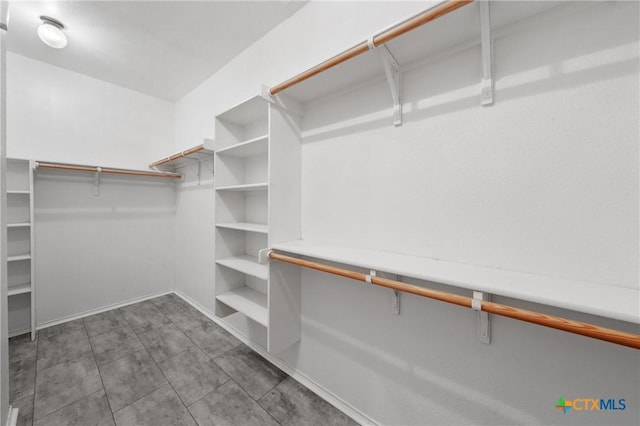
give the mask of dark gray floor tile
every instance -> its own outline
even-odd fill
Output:
[[[37,352],[37,340],[31,342],[31,333],[27,333],[19,336],[14,337],[9,339],[9,362],[19,361],[26,358],[30,358],[36,356]]]
[[[91,347],[86,333],[83,329],[71,332],[52,335],[46,338],[40,338],[38,344],[37,366],[38,370],[45,369],[61,363],[86,356],[91,354]]]
[[[34,393],[35,389],[36,367],[36,358],[34,355],[33,357],[11,362],[9,366],[9,398],[10,402],[23,398]]]
[[[102,383],[93,356],[86,357],[62,363],[50,368],[38,371],[36,379],[34,419],[38,419],[97,391],[102,389]]]
[[[142,350],[104,365],[100,369],[104,385],[111,407],[114,412],[130,404],[140,398],[154,391],[167,382],[164,376],[146,350]]]
[[[209,356],[215,358],[238,346],[241,342],[225,330],[211,321],[185,331],[185,334]]]
[[[277,422],[261,407],[242,390],[234,381],[229,381],[216,390],[210,393],[188,408],[200,426],[211,425],[228,425],[279,426]]]
[[[81,399],[63,408],[35,421],[33,426],[114,426],[113,418],[104,390],[99,391]]]
[[[290,377],[288,377],[257,402],[280,423],[284,426],[304,425],[317,426],[358,426],[356,422],[308,389]]]
[[[243,390],[256,400],[260,398],[280,382],[287,377],[286,374],[245,345],[241,345],[236,348],[215,359],[215,361]]]
[[[60,324],[39,330],[38,335],[39,339],[46,339],[58,336],[73,334],[79,332],[84,332],[84,324],[82,319],[78,319],[76,320],[70,321]]]
[[[174,293],[168,293],[170,294],[163,295],[150,300],[159,310],[163,312],[177,309],[190,306],[190,305],[181,298]]]
[[[169,324],[162,327],[157,328],[150,331],[138,334],[143,344],[154,359],[157,362],[184,351],[190,347],[194,346],[193,342],[173,324]]]
[[[16,426],[31,426],[33,422],[33,404],[34,398],[33,394],[25,397],[12,402],[11,406],[19,409],[18,413],[18,417],[17,421]]]
[[[197,327],[203,327],[212,322],[212,320],[191,306],[187,306],[175,310],[167,311],[165,314],[177,327],[184,331],[190,330]]]
[[[140,332],[149,331],[167,324],[171,321],[151,302],[147,300],[142,302],[120,308],[120,311],[136,333]]]
[[[128,326],[127,322],[120,311],[116,309],[83,318],[87,333],[90,338],[101,334],[120,330]]]
[[[205,395],[213,391],[230,379],[222,370],[219,366],[215,363],[197,347],[193,347],[185,351],[161,362],[158,365],[182,400],[186,405],[190,405]]]
[[[159,389],[114,413],[115,420],[117,425],[126,426],[136,426],[140,425],[157,426],[163,425],[196,426],[196,424],[192,417],[171,387],[167,384]]]
[[[144,348],[138,337],[125,321],[125,325],[119,330],[109,332],[90,338],[91,345],[97,362],[99,366],[103,365],[143,349]]]

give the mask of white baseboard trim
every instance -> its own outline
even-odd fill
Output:
[[[37,331],[43,329],[60,324],[104,312],[110,310],[115,309],[164,295],[173,293],[173,290],[168,290],[143,296],[94,309],[71,315],[58,319],[48,321],[41,323],[36,326]]]
[[[8,411],[6,423],[6,426],[15,426],[17,425],[18,413],[19,409],[18,408],[14,408],[10,406]]]
[[[287,365],[284,361],[274,355],[267,352],[265,348],[250,341],[248,337],[218,318],[211,312],[189,296],[176,288],[175,294],[184,300],[237,338],[256,352],[280,369],[352,419],[362,425],[368,425],[377,426],[380,424],[375,421],[339,397],[335,395],[323,387],[314,380]]]

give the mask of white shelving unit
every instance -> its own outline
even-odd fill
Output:
[[[31,332],[32,341],[35,337],[35,327],[36,323],[35,308],[35,276],[34,253],[35,242],[34,227],[34,186],[33,175],[34,163],[28,160],[14,159],[7,159],[7,266],[9,335],[13,336]]]
[[[290,311],[300,312],[299,279],[292,290],[281,289],[282,283],[274,278],[270,265],[258,264],[258,252],[274,243],[300,237],[300,150],[299,119],[288,114],[285,109],[258,97],[254,97],[216,117],[215,130],[214,184],[216,195],[215,219],[216,227],[216,295],[215,314],[241,333],[272,352],[278,352],[300,339],[300,329],[282,325],[290,316]]]

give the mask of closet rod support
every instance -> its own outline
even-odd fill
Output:
[[[377,47],[373,43],[374,37],[370,37],[368,44],[370,48],[376,50],[382,63],[387,81],[390,89],[393,103],[393,122],[394,126],[402,126],[402,108],[400,94],[400,82],[401,78],[400,71],[400,66],[386,45],[381,45]]]
[[[94,178],[94,188],[93,195],[95,196],[99,196],[100,194],[100,178],[102,170],[102,168],[97,166]]]
[[[490,294],[478,291],[473,291],[472,309],[476,311],[478,316],[477,321],[477,337],[479,341],[485,344],[490,344],[491,336],[490,320],[488,312],[484,312],[482,309],[482,301],[490,301]]]

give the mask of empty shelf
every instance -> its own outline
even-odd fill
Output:
[[[223,148],[217,151],[217,155],[223,155],[242,158],[263,154],[268,152],[268,136],[264,135],[247,141]]]
[[[217,260],[216,263],[223,266],[263,280],[268,280],[268,265],[259,264],[257,258],[249,255],[238,256],[230,257]]]
[[[12,195],[29,195],[31,191],[27,190],[9,190],[8,189],[7,194]]]
[[[239,222],[235,223],[220,223],[216,224],[216,227],[222,228],[239,230],[267,234],[268,232],[268,226],[264,224],[249,223],[245,222]]]
[[[28,222],[23,222],[21,223],[11,223],[7,224],[7,227],[10,228],[17,228],[30,227],[30,223]]]
[[[236,289],[226,292],[217,296],[216,299],[262,325],[268,327],[267,295],[247,287],[241,287]]]
[[[25,283],[27,284],[16,285],[18,286],[9,287],[7,293],[8,296],[12,296],[21,294],[30,293],[31,291],[31,287],[30,283]]]
[[[26,254],[22,255],[18,255],[8,256],[7,258],[7,262],[9,262],[27,260],[31,259],[31,255],[29,254]]]
[[[216,190],[219,191],[234,191],[238,192],[247,191],[254,191],[265,190],[269,187],[267,183],[254,183],[256,184],[251,184],[233,185],[217,187]]]

